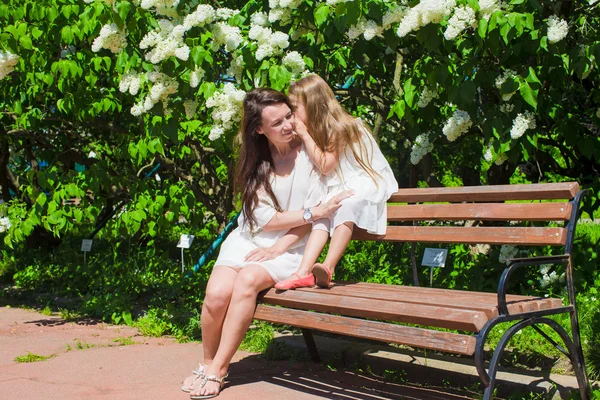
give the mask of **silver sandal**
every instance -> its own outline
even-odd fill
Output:
[[[199,363],[198,369],[192,371],[193,375],[190,376],[184,379],[183,384],[181,388],[182,391],[187,393],[191,392],[196,381],[203,378],[205,369],[203,365]],[[185,382],[190,379],[191,379],[191,383],[190,384],[186,386]]]
[[[191,395],[190,398],[192,400],[200,400],[213,398],[219,395],[225,383],[224,380],[229,376],[227,372],[223,377],[219,378],[214,375],[207,376],[203,376],[201,384],[198,390],[201,390],[209,381],[216,382],[220,384],[219,392],[213,394],[201,395]]]

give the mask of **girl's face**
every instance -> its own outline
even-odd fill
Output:
[[[290,108],[284,103],[271,105],[264,108],[262,112],[262,123],[256,133],[264,134],[271,143],[276,144],[281,144],[286,143],[292,140],[294,132],[293,119],[293,115]]]
[[[306,126],[308,120],[304,103],[301,102],[298,98],[294,96],[290,96],[290,100],[296,109],[295,114],[296,117],[299,118]]]

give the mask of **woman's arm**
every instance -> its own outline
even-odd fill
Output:
[[[273,259],[284,253],[291,246],[306,235],[311,229],[311,224],[305,224],[305,225],[297,227],[291,229],[272,246],[267,248],[260,248],[253,250],[246,255],[245,260],[246,262],[261,261],[265,261]]]
[[[327,175],[334,170],[338,163],[338,157],[336,153],[323,151],[319,148],[309,133],[305,124],[297,117],[295,119],[295,131],[304,143],[309,157],[322,175]]]
[[[335,211],[341,207],[341,201],[353,195],[353,191],[349,190],[340,193],[327,202],[311,208],[312,217],[311,221],[306,221],[304,218],[304,210],[287,211],[277,212],[275,214],[268,223],[263,226],[262,229],[267,232],[281,230],[287,230],[304,225],[310,222],[331,216]]]

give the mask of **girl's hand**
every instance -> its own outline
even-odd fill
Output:
[[[253,250],[247,254],[245,258],[245,262],[259,262],[271,260],[276,258],[284,253],[285,249],[280,248],[277,244],[273,246],[265,248],[258,248]]]
[[[338,194],[324,204],[320,204],[313,208],[313,220],[317,220],[319,219],[328,217],[334,214],[341,206],[341,201],[355,194],[353,190],[347,190]]]
[[[308,132],[306,125],[295,115],[294,116],[294,127],[295,125],[294,131],[304,142],[305,138],[310,137],[310,135]]]

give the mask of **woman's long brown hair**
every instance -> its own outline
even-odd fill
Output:
[[[311,74],[291,84],[288,96],[297,98],[305,106],[307,117],[307,130],[321,151],[333,152],[339,157],[349,147],[360,167],[377,183],[377,178],[381,176],[371,167],[372,160],[368,158],[374,151],[368,151],[367,146],[371,146],[370,142],[362,139],[363,133],[362,129],[367,127],[360,126],[358,121],[345,110],[337,100],[329,85],[319,75]]]
[[[268,106],[284,103],[292,109],[288,97],[282,93],[268,88],[258,88],[247,93],[243,106],[242,124],[240,132],[241,144],[236,171],[235,188],[236,192],[241,194],[243,216],[252,231],[257,223],[256,219],[253,213],[258,204],[258,194],[263,189],[271,199],[277,211],[282,211],[271,187],[271,175],[274,171],[274,166],[267,138],[257,132],[262,123],[262,111]]]

